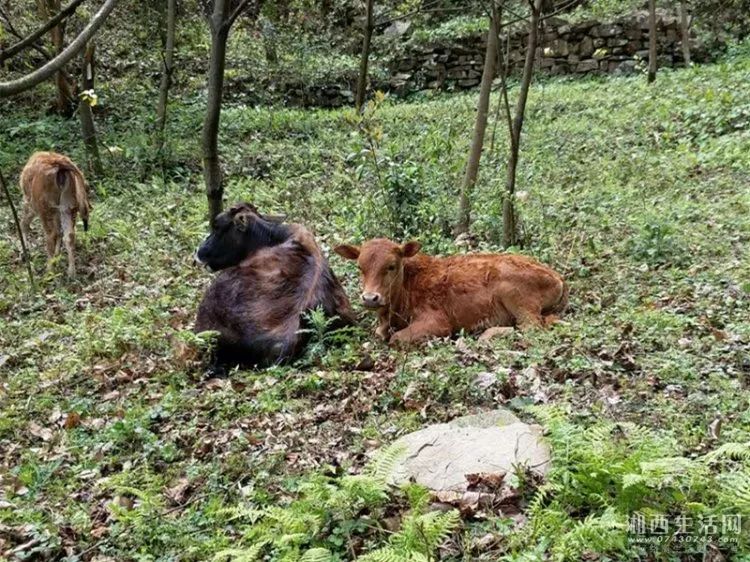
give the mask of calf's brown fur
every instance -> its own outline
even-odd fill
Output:
[[[373,239],[360,246],[342,245],[335,248],[335,252],[347,259],[356,260],[360,268],[363,286],[362,298],[366,307],[376,309],[379,314],[378,335],[394,344],[406,344],[432,337],[448,336],[461,330],[476,331],[498,326],[517,326],[521,328],[547,325],[555,320],[554,314],[561,312],[567,304],[568,289],[562,277],[551,269],[528,257],[509,254],[478,254],[453,256],[442,258],[420,254],[418,241],[399,245],[387,239]]]
[[[84,230],[88,230],[88,220],[91,207],[88,197],[86,181],[81,171],[69,157],[53,152],[37,152],[31,156],[21,173],[20,180],[24,202],[24,208],[21,223],[22,234],[28,248],[30,222],[36,214],[40,217],[46,240],[46,250],[50,260],[60,251],[61,240],[65,246],[68,259],[67,273],[71,277],[75,276],[75,226],[76,216],[80,213],[84,226]]]

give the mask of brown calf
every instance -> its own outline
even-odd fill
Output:
[[[434,336],[447,336],[460,330],[475,331],[497,326],[517,326],[521,328],[546,325],[554,320],[552,314],[561,312],[566,305],[568,290],[561,276],[551,269],[527,257],[509,254],[476,254],[440,258],[419,254],[420,244],[414,241],[399,245],[387,239],[373,239],[360,246],[342,245],[335,248],[335,252],[347,259],[357,260],[361,273],[363,285],[362,301],[365,306],[379,311],[378,336],[395,343],[408,343]]]
[[[21,223],[22,233],[28,247],[30,224],[35,214],[40,217],[45,234],[47,255],[51,259],[59,252],[62,235],[68,257],[68,276],[75,277],[75,223],[77,214],[80,213],[84,226],[84,230],[88,230],[88,218],[91,207],[88,198],[86,181],[80,169],[66,156],[51,152],[37,152],[31,156],[21,173],[20,182],[24,198],[24,209]]]

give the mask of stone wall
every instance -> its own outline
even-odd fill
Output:
[[[572,23],[557,17],[545,20],[536,57],[538,69],[549,74],[593,74],[634,72],[648,60],[648,15],[646,11],[640,11],[611,22],[587,21]],[[387,86],[392,92],[404,94],[425,89],[464,89],[476,87],[481,80],[486,36],[478,35],[448,42],[441,42],[414,48],[393,61],[390,81]],[[683,64],[678,17],[661,9],[657,14],[657,28],[658,62],[660,67],[677,66]],[[511,33],[509,58],[513,72],[521,69],[525,58],[527,31],[519,30]],[[691,37],[691,56],[697,61],[705,60],[706,55]],[[501,37],[504,51],[507,39]]]

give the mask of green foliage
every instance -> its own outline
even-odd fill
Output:
[[[196,305],[211,275],[190,265],[190,257],[207,230],[198,134],[204,107],[205,21],[183,28],[165,160],[153,154],[151,134],[155,82],[145,68],[159,68],[158,52],[136,50],[138,74],[102,60],[96,115],[106,174],[92,181],[95,196],[90,231],[78,233],[79,278],[65,280],[63,259],[47,272],[38,222],[32,226],[32,264],[41,288],[31,295],[8,208],[0,204],[0,403],[0,448],[5,454],[0,524],[14,546],[37,539],[27,558],[66,558],[67,549],[120,560],[251,558],[353,557],[349,544],[361,555],[425,558],[422,528],[446,529],[426,511],[433,498],[417,485],[398,492],[383,487],[377,461],[362,474],[367,454],[405,432],[504,404],[516,409],[541,400],[556,405],[559,416],[534,412],[549,430],[555,457],[549,481],[535,491],[532,479],[522,480],[520,504],[527,525],[500,516],[464,521],[439,556],[485,561],[602,558],[702,559],[694,553],[640,550],[622,538],[631,510],[709,517],[748,511],[748,326],[750,138],[744,112],[750,99],[748,55],[740,46],[719,64],[663,73],[650,88],[641,77],[539,80],[531,90],[518,177],[525,252],[561,270],[571,287],[571,308],[553,329],[520,333],[483,345],[468,333],[458,341],[436,341],[405,353],[372,340],[374,318],[356,307],[361,328],[329,335],[318,312],[310,316],[311,358],[296,365],[231,373],[227,379],[206,379],[197,355],[208,339],[191,334]],[[420,96],[405,103],[381,97],[361,119],[347,110],[324,111],[250,105],[259,87],[247,82],[255,52],[244,30],[230,53],[230,87],[222,117],[221,148],[228,201],[243,200],[311,227],[350,296],[359,292],[356,267],[329,252],[333,245],[380,235],[417,237],[430,253],[461,253],[450,232],[473,122],[477,93]],[[1,107],[0,163],[18,203],[17,174],[33,149],[57,149],[85,161],[78,123],[44,113],[53,89],[46,85]],[[497,251],[507,147],[504,121],[491,121],[475,198],[472,240],[478,251]],[[722,545],[725,557],[742,559],[750,549],[743,534],[738,543]],[[102,40],[103,59],[121,52],[121,45]],[[725,421],[719,436],[711,437],[706,429],[716,417]],[[138,29],[123,17],[123,32],[147,33]],[[490,533],[495,547],[473,546]],[[411,554],[397,551],[401,543],[416,547]],[[394,519],[401,525],[395,534],[385,530]]]

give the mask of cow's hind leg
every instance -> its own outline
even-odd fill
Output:
[[[75,256],[75,211],[71,210],[62,210],[60,214],[61,215],[62,235],[63,241],[66,249],[68,261],[68,266],[67,273],[70,278],[75,277],[76,273]]]
[[[45,240],[48,259],[48,268],[51,267],[51,261],[59,251],[60,243],[60,222],[58,213],[55,213],[41,216],[42,224],[45,234]]]
[[[508,297],[503,300],[503,304],[515,320],[515,324],[519,329],[523,330],[541,327],[545,326],[545,321],[542,315],[542,305],[538,298],[524,293],[519,289],[515,289]]]
[[[20,223],[23,242],[27,250],[29,249],[30,231],[30,226],[34,216],[34,211],[30,204],[25,198],[23,204],[22,217]]]

